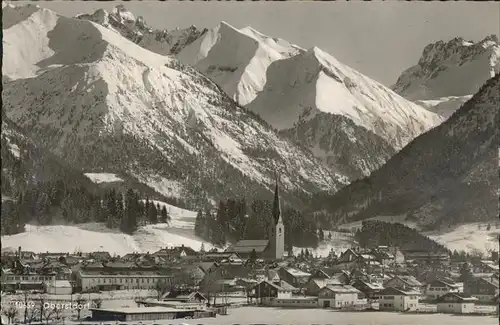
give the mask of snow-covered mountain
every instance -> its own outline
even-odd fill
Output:
[[[408,220],[416,221],[422,225],[430,225],[435,229],[465,222],[490,221],[498,217],[498,208],[499,183],[498,174],[498,149],[500,145],[500,131],[498,127],[500,98],[500,73],[485,83],[475,95],[441,125],[418,137],[394,156],[382,167],[366,178],[352,183],[334,195],[322,198],[323,208],[329,212],[334,219],[360,220],[378,216],[407,216]]]
[[[171,58],[148,51],[109,29],[86,20],[62,17],[52,11],[32,6],[17,8],[10,5],[3,9],[3,17],[22,17],[3,30],[4,74],[10,81],[4,84],[3,103],[7,115],[15,122],[27,129],[58,156],[88,172],[92,171],[125,174],[160,190],[169,187],[191,200],[223,197],[241,192],[268,195],[272,182],[272,175],[277,168],[281,173],[285,196],[292,192],[309,193],[319,189],[336,190],[348,181],[343,175],[332,172],[309,153],[280,136],[256,116],[237,105],[212,81],[197,71]]]
[[[153,52],[163,55],[175,54],[188,45],[197,39],[206,32],[206,29],[200,30],[193,26],[184,29],[166,30],[159,30],[148,26],[142,16],[136,17],[122,5],[118,5],[110,12],[103,9],[99,9],[92,14],[80,14],[75,17],[80,19],[93,21],[118,33],[139,45]]]
[[[467,41],[462,38],[458,37],[446,42],[440,41],[427,45],[424,49],[421,57],[416,65],[404,71],[392,87],[395,92],[412,101],[417,101],[432,110],[449,116],[449,112],[457,109],[474,94],[475,94],[483,83],[500,71],[500,44],[497,35],[491,35],[478,42]],[[443,103],[447,108],[442,113]]]
[[[181,50],[177,55],[180,61],[193,66],[216,82],[226,93],[241,105],[246,105],[253,101],[257,95],[264,87],[266,83],[266,70],[272,62],[293,56],[304,51],[302,49],[281,39],[268,37],[249,27],[237,29],[225,22],[221,22],[218,26],[208,31],[202,36]]]
[[[317,156],[326,160],[330,165],[352,170],[351,175],[357,171],[359,176],[367,175],[380,166],[390,157],[415,137],[440,123],[442,118],[403,98],[381,84],[344,65],[320,49],[316,47],[293,57],[274,62],[267,70],[267,83],[263,90],[248,107],[272,125],[285,133],[290,134],[301,143],[307,145]],[[317,125],[324,125],[318,130]]]
[[[400,97],[382,85],[341,64],[332,57],[316,47],[307,51],[282,39],[266,36],[250,27],[238,29],[222,21],[218,26],[209,30],[194,32],[181,31],[183,35],[189,34],[194,41],[177,46],[177,52],[159,51],[153,46],[144,42],[138,42],[142,47],[164,54],[174,54],[181,62],[193,66],[212,80],[237,102],[249,108],[292,140],[310,149],[314,155],[336,171],[341,172],[353,179],[367,175],[373,170],[379,167],[391,156],[417,135],[440,123],[442,118]],[[128,29],[122,22],[119,27],[122,35],[134,41],[140,29],[133,22]],[[112,24],[93,18],[96,14],[77,16],[108,26]],[[166,32],[172,38],[177,39],[173,32]]]

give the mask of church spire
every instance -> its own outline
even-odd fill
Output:
[[[275,176],[275,181],[276,183],[274,196],[273,207],[273,214],[274,222],[276,225],[281,215],[281,207],[279,193],[279,175],[276,171]]]

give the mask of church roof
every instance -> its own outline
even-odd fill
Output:
[[[262,253],[267,247],[270,241],[266,240],[241,240],[236,243],[236,244],[232,246],[227,249],[228,252],[243,253],[251,253],[255,248],[256,253]]]

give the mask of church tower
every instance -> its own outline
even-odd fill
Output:
[[[272,215],[271,225],[269,231],[269,254],[272,259],[279,259],[283,258],[285,250],[285,232],[284,225],[281,213],[281,207],[279,193],[279,178],[277,173],[276,175],[276,184],[274,196]]]

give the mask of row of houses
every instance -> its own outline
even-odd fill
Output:
[[[363,252],[351,249],[344,251],[336,260],[336,264],[325,266],[326,260],[297,261],[293,259],[274,261],[249,261],[232,252],[197,252],[187,247],[165,248],[151,254],[128,254],[120,258],[112,257],[108,252],[99,252],[77,255],[50,253],[36,255],[19,250],[14,256],[2,256],[2,290],[44,290],[55,294],[73,292],[145,289],[156,290],[159,285],[170,288],[177,287],[199,290],[208,297],[221,293],[239,293],[247,296],[249,300],[260,304],[318,308],[348,308],[378,302],[380,310],[413,310],[418,308],[418,302],[424,300],[436,302],[440,299],[468,299],[474,297],[474,303],[491,303],[498,295],[498,273],[474,273],[464,282],[458,281],[458,276],[449,276],[452,272],[443,275],[432,270],[419,271],[419,279],[410,273],[416,270],[407,264],[397,250],[385,248]],[[490,264],[485,261],[474,271],[491,271]]]

